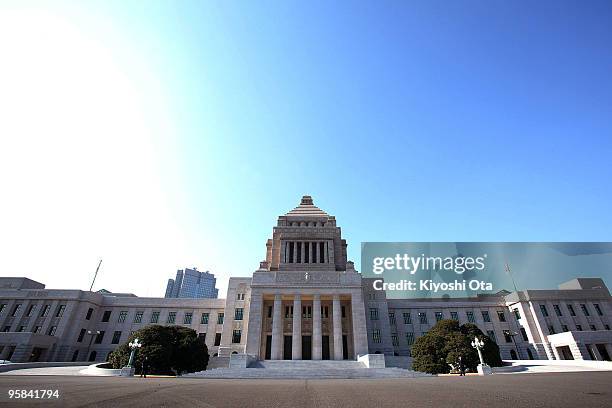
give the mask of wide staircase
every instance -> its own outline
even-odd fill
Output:
[[[185,377],[218,378],[263,378],[308,379],[345,379],[368,378],[410,378],[427,376],[427,374],[395,367],[385,368],[367,368],[359,361],[311,360],[261,360],[253,363],[247,368],[215,368],[186,375]]]

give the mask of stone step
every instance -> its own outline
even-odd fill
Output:
[[[287,369],[253,368],[239,369],[219,368],[186,375],[186,377],[197,378],[272,378],[299,379],[345,379],[368,378],[413,378],[417,377],[428,376],[428,374],[397,368],[388,368],[374,369],[362,368],[340,369]]]
[[[344,360],[336,360],[338,361],[330,360],[260,360],[253,363],[249,368],[285,369],[342,369],[361,368],[365,368],[364,364],[358,361]]]

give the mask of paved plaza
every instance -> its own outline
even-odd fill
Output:
[[[407,379],[361,380],[223,380],[172,378],[129,378],[65,376],[0,376],[0,406],[23,407],[33,406],[92,407],[194,407],[369,407],[529,407],[609,407],[612,400],[612,373],[607,372],[560,373],[455,377],[438,377]],[[59,389],[60,399],[41,402],[8,400],[7,395],[9,389]]]

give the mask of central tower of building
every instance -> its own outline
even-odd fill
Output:
[[[296,360],[353,359],[368,352],[365,314],[361,283],[361,275],[355,271],[353,263],[347,260],[347,246],[334,217],[315,206],[310,196],[303,196],[299,206],[280,217],[266,246],[266,258],[252,277],[247,343],[246,352],[261,359],[292,359]]]

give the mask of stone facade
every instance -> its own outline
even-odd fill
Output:
[[[368,354],[382,354],[388,366],[410,367],[410,345],[441,319],[456,319],[461,323],[472,322],[497,342],[504,359],[609,359],[612,354],[612,304],[610,294],[602,280],[596,278],[578,279],[562,284],[558,290],[531,290],[461,299],[386,299],[384,292],[373,290],[371,279],[362,278],[347,257],[347,246],[334,217],[316,207],[309,196],[304,196],[297,208],[279,217],[266,246],[265,260],[250,278],[230,278],[226,299],[145,298],[107,292],[45,289],[44,285],[26,278],[0,278],[0,358],[15,361],[103,361],[114,348],[126,341],[131,332],[150,324],[175,324],[190,327],[203,336],[212,356],[211,365],[229,365],[229,355],[239,354],[244,361],[261,360],[358,360]]]

